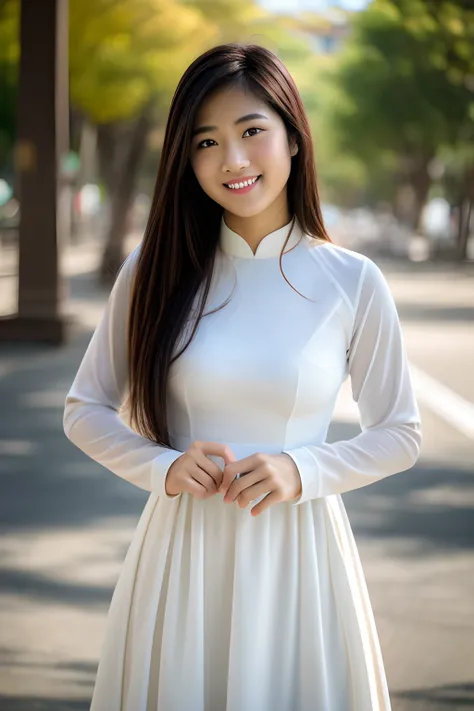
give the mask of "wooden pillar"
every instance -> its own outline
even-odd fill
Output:
[[[21,47],[16,157],[21,215],[19,231],[19,279],[18,314],[0,318],[0,340],[42,341],[59,344],[65,341],[66,320],[61,313],[61,299],[63,292],[59,267],[61,243],[66,241],[62,221],[63,210],[58,210],[59,197],[63,188],[60,166],[61,160],[69,146],[68,49],[68,0],[21,0],[20,40]]]

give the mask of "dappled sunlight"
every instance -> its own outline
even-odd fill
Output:
[[[474,707],[474,684],[469,676],[464,677],[457,675],[459,680],[450,684],[431,686],[431,685],[426,688],[415,688],[394,693],[393,698],[404,702],[403,708],[408,708],[407,704],[409,703],[409,708],[415,711],[423,711],[429,708],[438,709],[468,709]]]
[[[386,521],[386,512],[393,513],[398,506],[402,506],[405,513],[409,510],[415,512],[419,509],[425,512],[430,506],[445,512],[449,509],[461,509],[470,510],[474,505],[474,480],[471,484],[467,476],[464,484],[454,485],[448,481],[436,485],[432,482],[426,482],[426,486],[421,485],[414,488],[407,487],[403,496],[394,496],[392,491],[386,494],[373,492],[367,490],[364,503],[366,511],[370,511],[371,523],[374,527],[381,525]],[[379,513],[381,517],[379,521],[377,518]]]
[[[440,507],[460,508],[465,509],[469,508],[474,509],[474,482],[470,485],[454,487],[447,482],[444,486],[442,485],[435,488],[431,487],[415,491],[409,493],[408,500],[412,505],[425,507],[430,505]]]
[[[73,585],[85,586],[90,585],[111,588],[115,583],[137,520],[133,516],[125,517],[108,518],[101,524],[72,528],[52,528],[48,530],[38,530],[18,531],[10,535],[4,534],[0,541],[1,570],[7,569],[11,573],[15,571],[36,575],[40,574],[43,581]],[[32,578],[32,588],[29,593],[34,593],[34,579]]]
[[[33,409],[38,408],[59,408],[64,406],[64,392],[61,390],[47,390],[43,391],[39,391],[26,393],[20,397],[19,402],[20,406]]]
[[[6,440],[0,440],[0,456],[31,456],[39,451],[39,447],[38,443],[29,440],[17,439],[8,439]]]
[[[69,696],[83,698],[91,694],[97,666],[96,660],[100,646],[100,637],[103,632],[103,615],[66,610],[47,608],[37,602],[28,604],[12,599],[9,605],[7,600],[8,620],[6,625],[2,624],[2,647],[0,651],[0,682],[2,694],[11,695],[15,697],[33,695],[38,698]],[[37,707],[32,705],[24,707],[24,711]],[[0,708],[7,708],[0,697]]]
[[[40,698],[49,698],[52,693],[56,696],[83,698],[91,693],[105,624],[105,616],[133,531],[135,519],[129,515],[107,519],[90,527],[35,529],[3,534],[0,540],[0,576],[2,580],[2,590],[0,594],[0,628],[2,632],[2,646],[0,650],[0,686],[3,694],[33,694]]]

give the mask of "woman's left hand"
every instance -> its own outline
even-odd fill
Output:
[[[231,463],[224,467],[223,478],[218,492],[225,493],[224,502],[228,503],[236,501],[242,509],[247,506],[249,502],[263,495],[268,494],[249,512],[255,517],[274,504],[292,500],[300,495],[302,490],[300,474],[296,465],[292,458],[284,453],[273,455],[262,453],[256,453],[243,459]],[[235,479],[238,473],[240,478]]]

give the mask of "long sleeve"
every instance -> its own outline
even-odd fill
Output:
[[[391,291],[381,271],[373,261],[366,258],[361,272],[351,340],[348,355],[348,362],[353,397],[359,408],[361,433],[352,439],[332,443],[310,444],[286,451],[298,467],[302,484],[301,496],[292,505],[298,505],[311,499],[347,492],[367,485],[393,474],[411,468],[418,459],[422,440],[420,414],[412,386],[399,318]]]
[[[89,344],[71,387],[66,397],[63,421],[64,431],[69,440],[90,457],[117,475],[142,489],[170,498],[177,498],[180,494],[174,497],[168,496],[165,490],[165,480],[169,467],[184,452],[160,446],[135,432],[118,416],[127,386],[128,377],[126,336],[131,280],[138,255],[139,245],[124,262],[110,294],[106,308]]]

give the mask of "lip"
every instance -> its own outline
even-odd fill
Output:
[[[249,176],[242,178],[242,180],[237,182],[242,182],[250,179],[257,178],[257,180],[251,185],[241,188],[229,188],[227,184],[223,184],[228,190],[234,193],[239,194],[243,194],[248,192],[254,188],[257,185],[258,181],[262,176],[260,175]],[[233,180],[230,184],[234,184]]]

